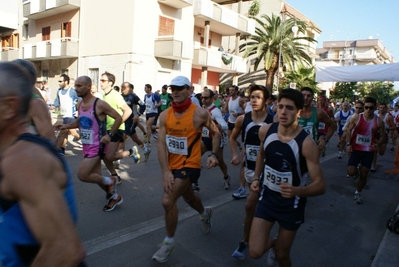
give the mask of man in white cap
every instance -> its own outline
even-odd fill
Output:
[[[201,144],[202,128],[207,127],[212,134],[212,152],[208,155],[207,164],[208,168],[218,165],[218,158],[217,154],[220,143],[220,135],[218,129],[212,121],[208,111],[195,105],[191,102],[189,90],[191,86],[189,79],[183,76],[178,76],[172,80],[170,86],[173,98],[172,107],[161,113],[159,120],[158,158],[162,171],[163,177],[162,177],[164,192],[162,202],[165,212],[166,236],[160,249],[151,257],[158,262],[166,262],[169,256],[174,250],[174,237],[177,226],[178,218],[178,211],[176,205],[177,201],[181,195],[187,203],[200,214],[200,219],[202,222],[203,232],[208,233],[211,229],[211,219],[213,211],[212,206],[204,207],[199,196],[195,194],[191,185],[199,177],[201,168]]]

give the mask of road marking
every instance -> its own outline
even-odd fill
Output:
[[[87,252],[88,256],[96,253],[111,247],[118,245],[124,242],[132,240],[143,235],[147,234],[165,227],[164,216],[160,216],[151,220],[146,221],[108,234],[104,236],[100,236],[84,242]],[[216,207],[223,205],[234,200],[231,195],[231,192],[222,195],[218,197],[211,199],[211,202],[207,204],[215,208]],[[179,211],[178,222],[194,216],[199,216],[197,212],[190,207],[187,207]],[[320,159],[320,163],[323,163],[334,158],[336,155],[332,154]]]

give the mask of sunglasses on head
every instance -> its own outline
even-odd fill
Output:
[[[369,110],[367,109],[374,110],[375,108],[375,106],[364,106],[364,109]]]

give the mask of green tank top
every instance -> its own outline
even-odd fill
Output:
[[[312,137],[316,142],[318,139],[318,124],[317,113],[317,109],[316,107],[312,107],[312,114],[309,118],[305,118],[301,117],[298,119],[298,123],[308,134],[312,136]]]

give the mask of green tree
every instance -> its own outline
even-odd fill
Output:
[[[304,65],[298,65],[300,66],[296,66],[296,70],[288,71],[285,75],[285,77],[280,80],[281,87],[284,88],[288,88],[291,82],[292,83],[296,83],[296,88],[308,87],[312,88],[315,92],[319,92],[316,86],[318,82],[315,82],[315,71],[314,66],[310,67],[302,66]]]
[[[363,99],[366,96],[370,96],[376,99],[378,103],[382,103],[389,104],[392,100],[398,96],[399,92],[395,91],[393,83],[385,82],[364,82],[366,83],[362,83],[358,86],[359,88],[359,92],[362,92],[361,95]]]
[[[250,36],[242,36],[241,39],[247,40],[239,46],[240,52],[244,52],[244,57],[255,56],[255,70],[257,70],[260,63],[263,63],[263,68],[266,74],[266,83],[265,85],[270,92],[272,92],[274,77],[280,66],[288,65],[290,69],[294,69],[294,65],[299,63],[311,65],[312,60],[309,56],[307,52],[308,45],[304,43],[312,42],[310,43],[316,42],[313,38],[304,36],[293,36],[292,27],[297,24],[299,33],[305,34],[308,27],[307,23],[303,21],[297,21],[293,18],[289,18],[283,22],[279,16],[272,14],[272,17],[262,14],[260,18],[253,18],[257,21],[257,26],[255,30],[255,34]],[[281,42],[281,59],[279,63],[280,44]]]
[[[260,4],[259,0],[254,0],[249,8],[248,13],[248,17],[252,18],[258,15],[260,11]]]
[[[347,101],[352,101],[354,100],[355,92],[358,92],[358,89],[357,82],[338,82],[335,87],[333,91],[330,94],[330,98],[335,99],[335,100],[344,102]]]

